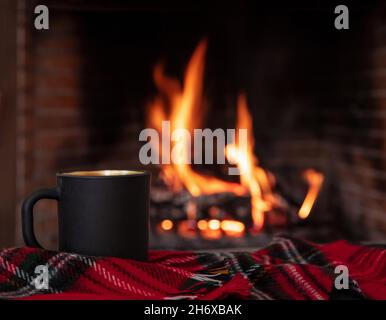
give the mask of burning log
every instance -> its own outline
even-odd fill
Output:
[[[260,166],[258,159],[254,153],[253,122],[248,109],[246,95],[240,94],[237,105],[236,140],[224,147],[224,153],[229,163],[236,165],[240,173],[240,182],[231,182],[212,176],[204,175],[194,170],[191,165],[191,142],[186,136],[200,126],[202,112],[198,109],[202,105],[202,90],[206,42],[202,41],[198,46],[188,64],[183,83],[165,75],[161,66],[157,66],[154,73],[154,79],[160,94],[149,106],[149,123],[167,142],[165,146],[159,143],[156,147],[159,157],[178,160],[170,163],[162,162],[160,177],[163,183],[153,188],[151,198],[152,233],[157,236],[176,237],[188,241],[226,243],[226,239],[239,242],[248,239],[260,238],[262,229],[267,232],[273,232],[297,225],[309,215],[323,181],[323,175],[312,170],[305,172],[305,178],[310,186],[303,205],[291,196],[279,193],[276,180],[272,174]],[[246,145],[240,142],[241,132],[248,133]],[[171,124],[165,138],[163,127],[164,120]],[[173,147],[178,144],[177,153]],[[187,134],[174,134],[181,131]]]

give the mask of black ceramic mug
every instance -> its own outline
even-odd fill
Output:
[[[33,207],[40,199],[54,199],[58,201],[59,242],[59,250],[67,252],[98,256],[111,256],[141,260],[147,260],[148,240],[148,218],[150,174],[142,171],[104,170],[102,171],[81,171],[57,174],[57,187],[39,190],[28,197],[24,202],[22,208],[22,230],[24,240],[27,246],[41,247],[34,234],[33,221]]]

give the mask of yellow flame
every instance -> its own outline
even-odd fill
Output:
[[[240,129],[247,129],[247,145],[243,147],[238,145],[238,143],[227,145],[225,152],[227,159],[236,164],[241,174],[240,177],[241,184],[248,189],[251,196],[252,217],[255,229],[259,230],[263,227],[264,221],[264,213],[272,208],[274,197],[271,190],[270,179],[265,170],[258,166],[258,160],[254,154],[254,145],[252,119],[248,111],[246,99],[245,95],[240,95],[238,101],[236,133]]]
[[[184,187],[194,196],[198,196],[202,194],[212,194],[222,192],[231,192],[242,196],[246,191],[244,187],[237,183],[227,182],[217,178],[200,174],[194,171],[190,165],[186,163],[185,158],[191,151],[189,142],[184,140],[184,136],[175,131],[177,129],[184,129],[191,133],[194,128],[199,128],[201,119],[199,111],[202,100],[202,89],[204,66],[204,60],[206,49],[206,41],[202,41],[195,50],[187,67],[182,88],[177,80],[165,76],[161,66],[156,66],[154,74],[154,79],[157,86],[162,95],[166,97],[167,103],[161,97],[157,97],[154,102],[150,105],[150,125],[155,128],[160,132],[162,131],[162,120],[170,120],[171,125],[169,130],[176,133],[171,147],[175,146],[177,140],[181,152],[175,153],[176,159],[171,165],[162,165],[162,176],[166,184],[170,186],[172,190],[178,192]],[[159,155],[163,152],[169,152],[169,150],[159,150]],[[170,112],[165,112],[168,108]]]

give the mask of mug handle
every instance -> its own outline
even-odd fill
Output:
[[[42,248],[42,247],[37,240],[35,236],[33,222],[33,207],[39,200],[44,199],[48,199],[59,200],[59,192],[58,188],[49,188],[43,189],[37,191],[33,193],[25,199],[22,205],[21,213],[22,223],[22,232],[24,241],[27,246],[33,247]]]

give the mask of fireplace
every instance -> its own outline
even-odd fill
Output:
[[[54,172],[78,169],[122,169],[133,168],[150,170],[153,175],[150,212],[151,247],[156,248],[197,249],[256,247],[265,244],[274,234],[283,233],[323,242],[344,238],[359,241],[378,241],[386,239],[386,221],[384,213],[385,148],[384,137],[385,34],[386,30],[381,3],[364,4],[354,3],[350,9],[351,30],[338,31],[333,26],[333,6],[302,3],[278,8],[245,0],[237,3],[200,4],[196,2],[182,4],[171,2],[162,4],[116,1],[47,1],[51,19],[50,30],[31,29],[35,1],[20,0],[18,4],[17,192],[19,201],[36,188],[54,185]],[[160,132],[162,119],[186,128],[235,129],[248,128],[251,149],[242,154],[235,144],[229,144],[224,151],[227,160],[244,159],[248,179],[227,174],[230,164],[193,164],[188,166],[144,165],[139,160],[139,152],[144,143],[138,140],[142,128],[153,128]],[[41,201],[36,210],[36,228],[43,244],[50,248],[56,248],[57,226],[55,202]],[[199,98],[186,114],[183,108],[184,103],[171,103],[187,91]]]
[[[301,204],[287,192],[286,197],[279,193],[277,179],[272,173],[261,167],[254,151],[253,119],[249,110],[246,94],[239,94],[236,102],[235,129],[227,129],[227,133],[220,129],[195,129],[204,127],[203,118],[210,107],[204,107],[203,87],[207,41],[201,40],[187,65],[182,84],[176,79],[165,75],[163,65],[157,65],[154,70],[154,80],[160,93],[149,104],[147,111],[148,125],[150,129],[148,137],[140,135],[140,140],[148,142],[140,150],[141,163],[152,163],[160,166],[160,173],[154,176],[151,202],[151,234],[155,236],[154,245],[168,246],[173,245],[183,248],[197,244],[200,248],[205,241],[209,247],[221,245],[229,246],[237,238],[236,243],[250,244],[261,239],[271,229],[286,230],[291,225],[301,225],[301,221],[308,218],[324,181],[324,175],[312,169],[305,169],[302,174],[309,188]],[[234,179],[225,179],[224,175],[199,171],[199,167],[214,163],[215,157],[219,167]],[[158,177],[161,181],[157,187]],[[171,241],[171,234],[175,239]]]

